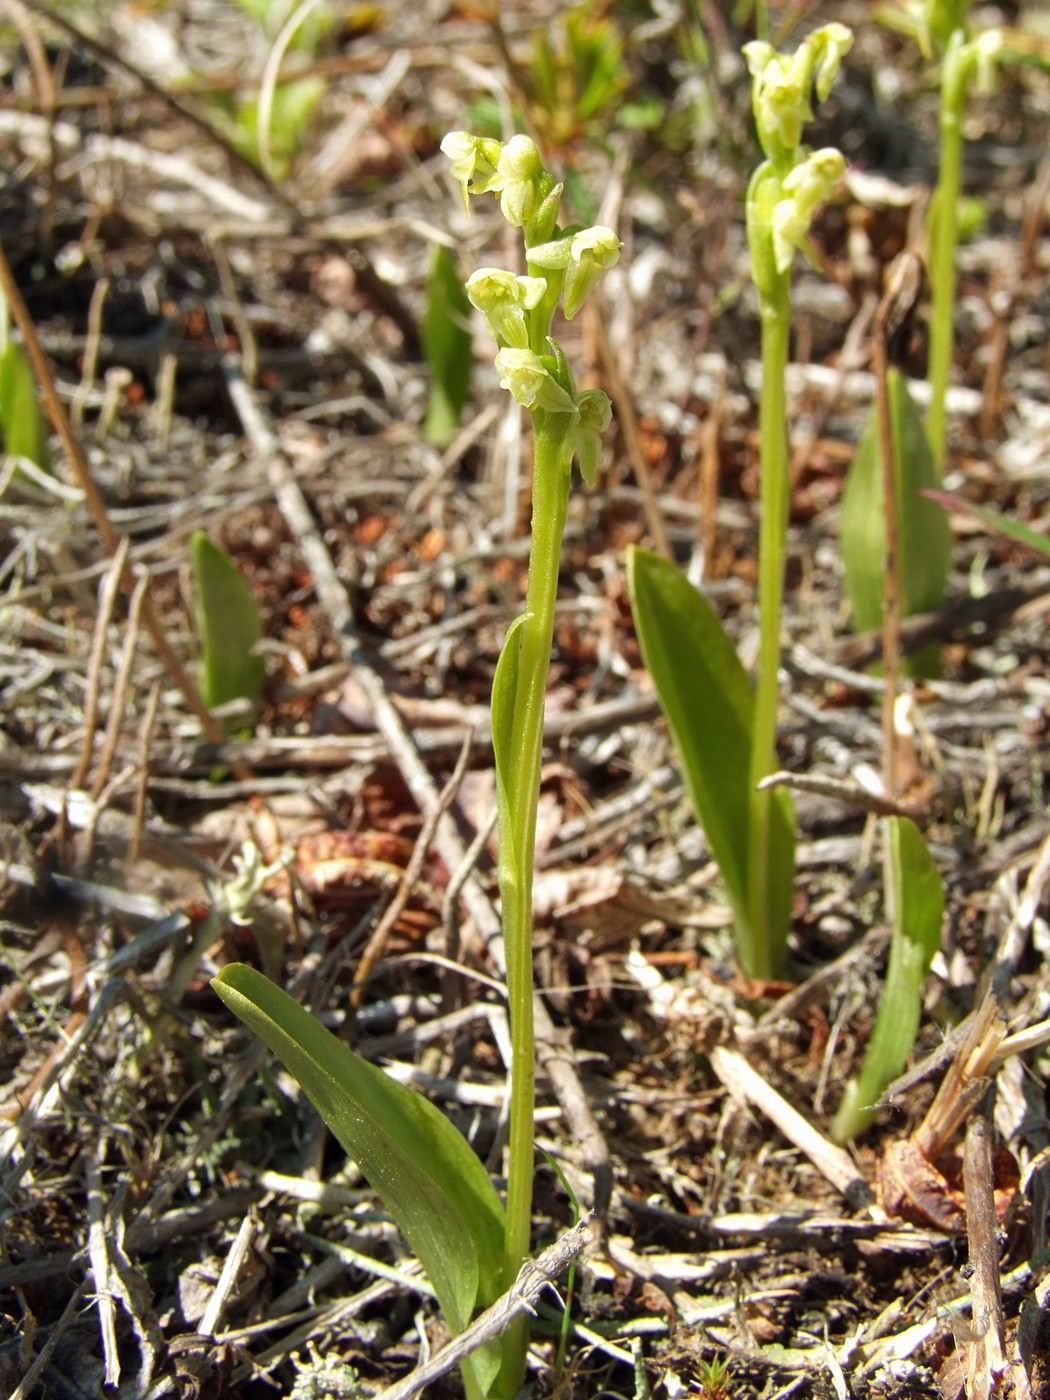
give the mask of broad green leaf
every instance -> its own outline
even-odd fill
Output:
[[[865,1129],[875,1117],[875,1107],[884,1089],[904,1068],[915,1041],[921,1014],[923,985],[933,958],[940,945],[944,902],[942,879],[917,826],[907,817],[891,817],[887,823],[890,888],[888,892],[893,928],[886,978],[874,1028],[860,1076],[848,1084],[832,1128],[832,1137],[843,1143]]]
[[[476,1309],[489,1306],[500,1294],[504,1232],[504,1209],[478,1157],[455,1127],[423,1096],[400,1084],[351,1050],[290,996],[254,969],[237,963],[224,968],[211,984],[225,1003],[275,1053],[303,1089],[347,1153],[358,1163],[416,1254],[433,1287],[450,1329],[457,1334],[470,1322]],[[493,1342],[463,1364],[469,1395],[485,1396],[500,1365],[500,1348]]]
[[[457,430],[468,397],[473,359],[470,304],[453,253],[442,244],[434,247],[427,286],[425,310],[421,330],[422,343],[431,374],[431,387],[424,432],[427,441],[439,446],[447,444]]]
[[[768,882],[769,928],[760,930],[753,927],[748,838],[752,797],[749,788],[753,694],[751,684],[731,642],[710,605],[673,563],[638,547],[628,552],[628,583],[634,620],[642,652],[683,763],[687,787],[724,880],[738,926],[738,945],[746,967],[756,939],[782,946],[789,922],[794,873],[794,819],[790,795],[782,789],[772,795],[771,869],[754,875]]]
[[[251,650],[261,638],[261,623],[258,608],[248,585],[230,558],[200,530],[191,537],[190,549],[198,625],[202,649],[201,695],[209,709],[237,699],[251,699],[257,695],[265,680],[265,661]]]
[[[899,589],[902,617],[938,607],[943,600],[951,559],[951,535],[946,516],[920,493],[939,485],[939,475],[922,421],[903,375],[891,368],[887,380],[891,422],[896,493],[898,507]],[[846,588],[857,630],[877,629],[882,624],[885,574],[885,523],[882,454],[877,411],[874,407],[847,477],[842,506],[841,540]]]
[[[1050,558],[1050,537],[1013,518],[968,502],[962,498],[938,491],[924,491],[924,497],[943,506],[947,509],[970,515],[980,520],[994,532],[1045,557]]]
[[[636,547],[628,553],[628,584],[634,621],[645,663],[651,674],[683,762],[688,788],[734,905],[742,913],[746,908],[746,862],[749,803],[748,780],[750,761],[753,694],[746,672],[714,611],[677,566],[658,555]]]
[[[45,471],[50,471],[47,425],[37,398],[35,380],[23,347],[12,339],[8,339],[0,355],[0,444],[5,453],[26,458]]]

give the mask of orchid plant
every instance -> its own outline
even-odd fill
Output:
[[[756,681],[752,687],[713,610],[669,562],[642,550],[632,550],[628,563],[632,607],[642,649],[682,756],[690,792],[721,870],[735,918],[738,955],[748,974],[765,979],[782,973],[790,918],[794,865],[794,815],[788,793],[762,784],[776,769],[776,721],[781,617],[790,485],[785,386],[791,318],[791,269],[796,251],[806,249],[809,228],[817,208],[833,194],[845,171],[844,156],[832,147],[810,152],[802,143],[803,127],[812,114],[811,96],[825,100],[853,36],[844,25],[833,23],[813,31],[793,55],[782,55],[762,40],[745,45],[758,139],[764,155],[749,184],[746,209],[752,275],[760,302],[762,359],[760,418],[761,511],[759,551],[760,645]]]
[[[497,194],[505,220],[523,231],[526,274],[482,267],[467,280],[467,297],[484,316],[497,347],[495,362],[502,387],[531,412],[534,440],[532,529],[525,611],[508,632],[493,681],[492,714],[499,824],[499,866],[512,1046],[505,1277],[512,1278],[529,1247],[533,1166],[534,1063],[532,944],[532,890],[544,712],[561,549],[574,458],[587,485],[594,483],[602,451],[601,434],[611,420],[610,400],[602,390],[578,390],[563,350],[551,336],[552,319],[560,298],[566,319],[575,317],[598,278],[619,259],[620,240],[606,227],[560,229],[557,224],[562,187],[544,168],[537,145],[522,134],[505,143],[456,131],[441,143],[468,209],[471,195]]]
[[[506,1205],[500,1200],[481,1163],[456,1129],[430,1103],[362,1059],[259,972],[240,965],[227,966],[213,983],[221,998],[281,1057],[343,1145],[364,1170],[424,1265],[451,1330],[457,1333],[513,1283],[529,1249],[532,1212],[535,1048],[533,1023],[532,890],[545,702],[562,540],[574,459],[586,483],[594,483],[612,407],[602,390],[578,390],[564,352],[550,334],[559,302],[569,320],[577,314],[597,280],[619,258],[620,242],[608,228],[558,227],[561,186],[544,167],[539,150],[527,136],[516,136],[506,143],[455,131],[441,142],[468,209],[471,196],[496,195],[507,222],[523,231],[525,274],[484,267],[468,278],[466,295],[484,317],[497,347],[495,361],[501,384],[531,414],[534,436],[532,533],[525,610],[508,632],[495,674],[491,707],[499,824],[499,869],[512,1049]],[[516,1322],[501,1337],[468,1357],[462,1366],[468,1400],[511,1400],[523,1381],[527,1330]]]

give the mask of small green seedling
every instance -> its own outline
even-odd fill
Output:
[[[814,212],[833,194],[846,168],[841,153],[829,147],[812,153],[800,142],[813,91],[823,101],[853,40],[850,31],[839,23],[816,29],[791,57],[779,54],[765,41],[746,45],[757,131],[765,159],[752,175],[747,197],[747,225],[753,277],[760,300],[763,375],[760,406],[761,506],[759,557],[760,648],[754,693],[719,666],[697,663],[696,648],[709,644],[714,631],[708,609],[694,589],[674,589],[655,557],[636,550],[629,565],[635,623],[647,659],[652,656],[654,682],[685,760],[690,789],[724,875],[735,913],[738,954],[745,970],[757,979],[779,976],[785,963],[794,869],[794,818],[789,794],[760,786],[775,771],[780,633],[790,486],[785,384],[791,320],[791,268],[796,250],[805,247]],[[727,797],[726,782],[737,784],[743,796]],[[683,637],[690,637],[688,665],[682,653]],[[701,770],[715,762],[718,779]],[[730,752],[733,772],[726,771]]]
[[[594,482],[612,407],[601,390],[577,390],[569,364],[550,330],[559,302],[567,318],[575,316],[601,273],[617,261],[621,245],[609,228],[559,228],[557,221],[562,187],[544,167],[537,145],[522,135],[504,143],[455,131],[441,143],[467,204],[471,195],[495,194],[507,221],[524,233],[526,276],[491,268],[477,270],[466,283],[470,302],[484,315],[497,347],[495,361],[502,385],[531,413],[534,433],[533,517],[525,613],[510,628],[493,679],[492,716],[499,824],[499,869],[512,1049],[506,1210],[477,1160],[455,1128],[412,1090],[394,1083],[346,1047],[260,974],[234,964],[213,982],[217,993],[259,1034],[292,1072],[349,1154],[358,1161],[425,1266],[450,1327],[456,1332],[515,1280],[530,1244],[534,1158],[535,1041],[533,1023],[532,890],[545,702],[562,540],[574,459],[588,485]],[[467,1396],[512,1400],[525,1377],[526,1325],[514,1322],[498,1342],[463,1363]]]
[[[9,456],[24,458],[44,471],[50,471],[47,423],[37,397],[36,383],[23,346],[11,336],[7,300],[0,296],[0,449]]]
[[[205,704],[211,709],[236,700],[252,700],[258,695],[265,681],[265,660],[253,650],[262,637],[261,620],[256,602],[245,580],[229,557],[201,530],[191,537],[190,552],[197,621],[202,651],[200,691]]]
[[[426,291],[426,302],[421,331],[422,344],[431,375],[430,392],[424,430],[426,440],[439,448],[447,445],[457,430],[469,395],[473,358],[473,341],[470,324],[471,306],[453,255],[445,245],[435,244]]]
[[[911,820],[903,816],[889,818],[886,823],[889,912],[893,927],[887,972],[873,1033],[859,1077],[848,1084],[831,1129],[834,1140],[845,1143],[871,1125],[883,1090],[904,1069],[916,1037],[921,1014],[923,985],[932,960],[940,945],[944,904],[942,880],[919,830]]]
[[[951,563],[952,541],[947,515],[920,494],[936,486],[941,476],[918,410],[902,372],[892,367],[886,374],[896,506],[896,560],[900,614],[904,617],[936,608],[943,600]],[[884,505],[883,447],[876,404],[870,416],[847,477],[842,503],[841,540],[845,584],[854,626],[859,630],[875,630],[882,624],[886,567],[886,513]],[[913,668],[918,671],[930,670],[930,658],[918,657]]]

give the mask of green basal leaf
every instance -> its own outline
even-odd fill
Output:
[[[490,1305],[500,1295],[504,1233],[504,1209],[478,1157],[455,1127],[423,1096],[395,1081],[355,1053],[282,990],[257,971],[239,963],[225,967],[211,984],[223,1001],[263,1041],[293,1075],[347,1153],[358,1163],[419,1259],[433,1287],[450,1329],[457,1334],[470,1322],[476,1310]],[[498,1343],[491,1343],[464,1362],[464,1375],[469,1396],[485,1397],[502,1362]]]
[[[936,608],[943,601],[951,560],[951,536],[947,518],[920,493],[939,486],[939,474],[919,412],[901,372],[891,368],[887,378],[898,511],[899,587],[902,617]],[[842,506],[841,540],[846,588],[857,630],[877,629],[882,624],[885,575],[885,521],[882,457],[877,411],[874,407],[847,477]]]
[[[265,660],[252,652],[261,637],[262,629],[257,604],[245,580],[229,557],[200,530],[191,537],[190,550],[198,626],[202,645],[201,693],[206,705],[211,708],[239,699],[252,699],[258,694],[265,680]]]
[[[34,377],[23,347],[12,339],[8,339],[0,355],[0,446],[5,453],[26,458],[45,471],[50,471],[47,424],[38,402]]]
[[[772,795],[771,868],[768,872],[770,931],[752,929],[748,875],[749,783],[753,692],[746,673],[715,612],[675,564],[638,547],[628,552],[628,584],[634,620],[643,655],[680,754],[691,799],[720,868],[737,922],[740,951],[754,946],[753,937],[785,936],[790,912],[794,872],[794,822],[790,796],[781,789]]]
[[[888,895],[892,911],[893,929],[886,978],[875,1025],[859,1078],[848,1085],[832,1127],[832,1137],[844,1143],[865,1129],[875,1117],[875,1107],[884,1089],[904,1068],[918,1032],[924,982],[933,958],[940,945],[944,906],[943,883],[918,827],[907,817],[892,817],[887,822],[890,887]]]
[[[643,656],[680,753],[690,794],[727,886],[729,897],[738,917],[745,916],[747,900],[748,783],[753,695],[746,672],[714,611],[675,564],[653,553],[634,546],[628,551],[627,574],[633,617]]]
[[[924,497],[950,510],[968,514],[982,521],[993,532],[1025,547],[1045,558],[1050,558],[1050,537],[1013,518],[974,504],[952,494],[936,491],[924,491]]]
[[[427,441],[440,447],[446,445],[457,431],[468,396],[473,359],[471,324],[471,308],[455,258],[448,248],[439,244],[434,247],[427,288],[425,310],[421,329],[422,343],[431,374],[431,387],[424,432]]]

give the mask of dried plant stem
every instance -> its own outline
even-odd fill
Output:
[[[998,1224],[995,1207],[992,1152],[991,1091],[988,1091],[967,1125],[964,1153],[964,1182],[971,1282],[973,1336],[968,1342],[968,1375],[967,1394],[977,1400],[988,1400],[999,1393],[1006,1362],[1004,1354],[1005,1332],[1002,1291],[999,1272],[1000,1252]]]
[[[425,1387],[458,1365],[477,1348],[499,1336],[512,1324],[535,1310],[535,1304],[544,1290],[555,1282],[594,1240],[595,1218],[588,1215],[534,1260],[527,1260],[522,1266],[511,1288],[427,1363],[419,1367],[401,1382],[381,1392],[376,1400],[409,1400]]]

